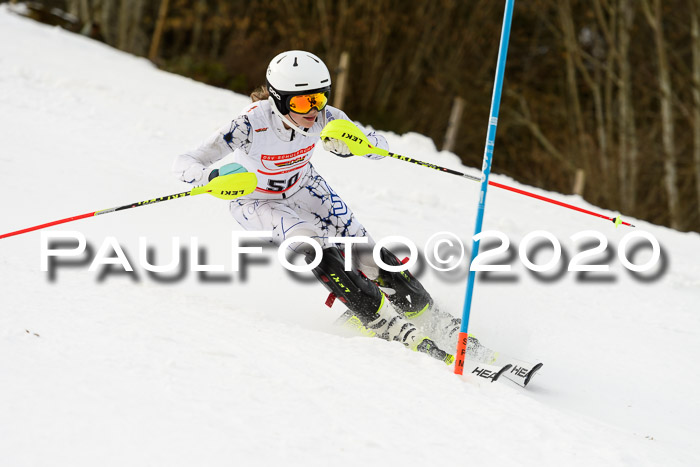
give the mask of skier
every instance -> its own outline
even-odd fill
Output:
[[[343,200],[316,171],[310,162],[314,147],[325,125],[336,118],[349,120],[345,112],[327,105],[331,88],[331,75],[321,59],[309,52],[294,50],[281,53],[272,59],[266,71],[266,87],[260,87],[251,96],[253,103],[194,150],[177,156],[172,169],[180,180],[200,187],[219,175],[250,171],[256,174],[259,183],[253,193],[230,202],[232,217],[246,230],[272,231],[272,242],[278,245],[291,236],[308,236],[322,247],[322,260],[313,272],[329,291],[348,307],[347,318],[355,320],[382,339],[400,342],[411,349],[428,354],[449,364],[454,361],[454,356],[443,350],[411,321],[420,320],[427,323],[443,322],[455,337],[460,322],[437,310],[432,299],[417,279],[408,272],[388,272],[377,266],[371,256],[374,241]],[[352,247],[353,271],[344,271],[344,254],[338,245],[328,241],[328,237],[367,237],[369,248]],[[322,147],[340,157],[352,156],[345,142],[326,138]],[[309,264],[315,257],[314,248],[300,241],[289,248],[305,256]],[[381,135],[363,130],[373,146],[388,149],[387,141]],[[402,264],[388,249],[382,247],[380,256],[387,265]],[[232,152],[235,162],[213,170],[212,165]],[[380,155],[366,155],[370,159],[381,159]]]

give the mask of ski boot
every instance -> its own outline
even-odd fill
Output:
[[[334,247],[323,250],[323,258],[320,264],[313,270],[314,274],[335,297],[348,307],[355,325],[359,329],[364,328],[363,334],[376,336],[388,341],[397,341],[413,350],[425,353],[448,364],[454,362],[454,356],[442,350],[431,340],[420,334],[416,326],[401,315],[390,305],[381,291],[373,282],[357,272],[344,270],[344,259],[339,249]]]
[[[469,334],[465,358],[468,360],[489,364],[493,364],[498,358],[498,353],[482,345],[477,338]]]
[[[387,296],[394,306],[426,335],[432,336],[440,347],[454,352],[456,349],[461,320],[441,311],[432,298],[422,285],[409,271],[391,272],[380,269],[379,275],[375,281],[380,288]],[[387,264],[393,266],[402,265],[401,261],[386,248],[382,248],[380,252],[381,259]]]
[[[421,283],[408,271],[392,272],[384,270],[380,268],[378,277],[374,281],[387,296],[392,304],[405,316],[410,319],[416,318],[422,315],[433,306],[433,299],[423,287]],[[401,266],[403,263],[386,248],[382,248],[380,252],[380,257],[385,264],[392,266]]]

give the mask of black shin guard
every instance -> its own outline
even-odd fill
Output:
[[[431,305],[433,301],[430,295],[421,284],[409,271],[395,272],[386,271],[380,268],[379,276],[376,281],[381,288],[392,289],[395,293],[387,293],[389,300],[410,319],[419,315]],[[386,248],[382,248],[380,252],[381,259],[387,264],[391,266],[397,266],[402,264],[400,260]]]
[[[314,275],[323,283],[325,287],[347,306],[365,325],[379,317],[377,313],[383,300],[383,295],[379,288],[371,281],[357,272],[344,270],[344,258],[338,248],[332,247],[323,250],[323,257],[321,262],[313,271]],[[309,257],[306,262],[311,262]]]

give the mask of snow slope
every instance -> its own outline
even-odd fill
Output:
[[[251,263],[246,275],[230,273],[230,235],[240,229],[228,214],[226,202],[201,195],[66,224],[53,231],[80,231],[94,249],[113,236],[129,256],[135,273],[88,272],[88,263],[58,269],[53,280],[40,269],[40,233],[36,232],[0,240],[0,464],[9,466],[50,465],[314,465],[451,465],[456,462],[474,465],[700,465],[698,434],[700,370],[700,236],[631,220],[660,241],[666,266],[651,280],[638,280],[620,265],[615,248],[630,229],[614,228],[607,222],[493,188],[489,193],[485,229],[504,231],[515,248],[528,232],[543,229],[556,235],[570,259],[578,246],[568,237],[583,230],[600,230],[610,242],[609,256],[597,255],[596,261],[612,265],[610,272],[581,277],[566,271],[545,281],[526,270],[515,255],[512,272],[477,284],[470,330],[487,345],[546,365],[529,389],[460,379],[439,362],[380,340],[345,337],[331,325],[343,307],[325,308],[325,291],[312,280],[295,280],[272,259]],[[0,233],[75,215],[186,190],[168,171],[175,155],[198,143],[247,104],[248,98],[156,70],[150,63],[73,34],[17,17],[0,5],[0,195]],[[439,231],[455,232],[469,247],[479,184],[392,160],[341,159],[317,149],[313,164],[345,199],[375,238],[404,234],[422,248],[429,237]],[[166,284],[148,275],[138,262],[141,235],[155,248],[157,264],[169,259],[172,239],[197,237],[209,264],[222,264],[227,270],[206,281],[187,269],[182,278]],[[424,136],[386,134],[393,151],[475,174],[479,171],[461,166],[456,155],[439,152]],[[465,274],[441,274],[425,268],[420,278],[446,311],[461,315]],[[546,195],[598,211],[577,197]],[[637,264],[650,256],[647,248],[634,257]],[[534,262],[545,263],[551,254],[545,249]],[[521,186],[505,177],[494,175],[494,181]],[[498,173],[498,144],[493,167]]]

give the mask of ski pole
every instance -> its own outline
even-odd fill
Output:
[[[481,182],[481,177],[471,175],[395,153],[376,147],[369,143],[363,132],[352,122],[345,120],[334,120],[329,122],[321,133],[321,138],[332,138],[344,141],[352,153],[357,156],[362,156],[368,154],[377,154],[440,171],[446,173],[459,176],[477,182]],[[623,221],[620,216],[613,218],[540,195],[488,180],[488,185],[509,191],[590,215],[611,221],[617,226],[622,225],[634,227],[631,223]]]
[[[157,203],[179,198],[207,193],[218,198],[228,200],[249,194],[254,191],[257,185],[257,178],[253,172],[246,172],[244,173],[236,173],[217,177],[204,186],[195,188],[189,191],[137,202],[117,207],[97,211],[71,217],[31,227],[0,235],[0,239],[18,235],[29,232],[45,228],[86,218]]]

